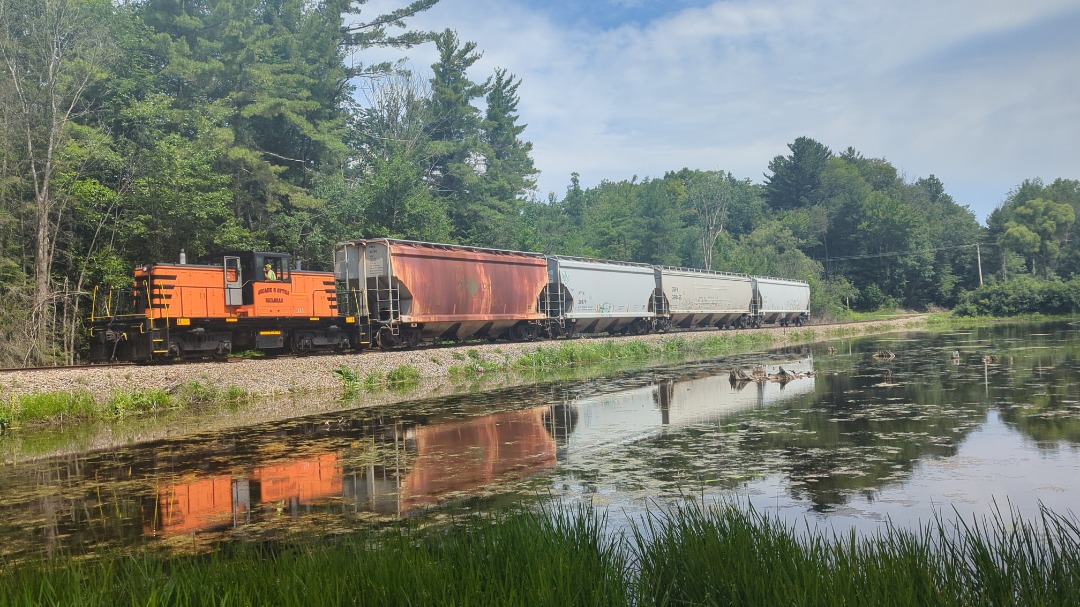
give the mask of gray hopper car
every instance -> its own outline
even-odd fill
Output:
[[[753,283],[749,275],[682,268],[656,267],[655,271],[656,305],[658,316],[657,328],[662,330],[670,327],[689,328],[713,326],[723,328],[730,326],[747,327],[750,321],[750,307],[753,296]]]
[[[653,265],[617,262],[557,256],[548,256],[548,285],[541,299],[541,308],[553,322],[549,326],[549,335],[582,333],[623,332],[641,334],[652,330],[655,315],[652,302],[655,285]]]
[[[765,323],[777,323],[784,327],[790,324],[800,326],[809,319],[809,303],[810,291],[809,284],[804,281],[766,277],[753,277],[754,298],[751,306],[755,326]]]

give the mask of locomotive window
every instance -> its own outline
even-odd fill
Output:
[[[264,281],[275,282],[286,282],[290,280],[287,258],[283,257],[268,256],[264,256],[260,269],[259,278]]]

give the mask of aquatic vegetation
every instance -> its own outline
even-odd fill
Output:
[[[625,535],[610,534],[605,517],[590,507],[522,509],[453,520],[448,524],[430,527],[404,522],[385,530],[371,530],[330,538],[307,537],[280,542],[230,544],[210,555],[175,557],[145,548],[129,554],[110,553],[90,560],[57,555],[0,568],[0,605],[221,604],[224,596],[236,604],[313,605],[369,604],[388,605],[450,604],[549,605],[937,605],[1074,605],[1080,603],[1080,527],[1075,519],[1043,510],[1035,520],[1022,520],[1012,513],[977,522],[949,521],[940,516],[915,532],[889,526],[869,538],[788,527],[767,515],[729,503],[708,506],[692,501],[668,508],[656,508]]]
[[[1022,520],[1016,513],[1000,513],[979,522],[949,521],[941,516],[914,532],[890,526],[870,537],[829,534],[810,528],[799,530],[753,510],[721,505],[706,507],[695,502],[652,516],[634,531],[634,543],[640,570],[642,604],[788,605],[1066,605],[1080,602],[1080,531],[1077,520],[1042,509],[1036,521]]]

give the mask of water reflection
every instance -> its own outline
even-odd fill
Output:
[[[1041,500],[1064,507],[1080,501],[1080,480],[1073,474],[1080,463],[1080,347],[1076,327],[1056,325],[1047,327],[1009,326],[958,332],[837,341],[802,351],[740,357],[566,385],[509,389],[471,397],[438,399],[384,409],[367,409],[4,467],[0,479],[0,555],[17,555],[64,547],[80,552],[147,542],[196,550],[221,540],[267,536],[297,529],[327,533],[407,516],[423,516],[448,500],[461,507],[484,508],[541,495],[569,501],[586,500],[630,514],[653,502],[690,493],[718,498],[735,495],[793,517],[808,515],[831,521],[926,520],[940,507],[989,508],[993,500]],[[762,363],[770,373],[782,368],[815,376],[786,382],[730,382],[729,369]],[[881,349],[897,353],[893,359],[872,356]]]

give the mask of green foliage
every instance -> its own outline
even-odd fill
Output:
[[[771,208],[775,210],[792,209],[803,207],[813,204],[819,199],[822,176],[828,161],[834,156],[828,147],[808,137],[798,137],[789,147],[791,153],[787,156],[776,156],[769,164],[768,168],[772,175],[766,175],[766,197]]]
[[[169,389],[145,389],[114,392],[102,400],[97,400],[85,389],[28,394],[12,398],[8,404],[0,404],[0,417],[7,420],[6,426],[29,424],[36,425],[51,425],[90,420],[113,420],[133,415],[140,415],[197,406],[246,404],[252,401],[252,393],[236,386],[215,386],[193,381],[175,386]]]
[[[689,339],[677,335],[665,339],[657,344],[638,339],[618,340],[606,340],[598,342],[579,340],[563,342],[555,346],[541,346],[513,363],[520,369],[539,370],[608,363],[614,361],[640,361],[669,358],[682,358],[690,356],[711,356],[740,351],[747,351],[767,346],[774,337],[768,333],[719,334]]]
[[[162,390],[143,390],[131,392],[121,392],[112,395],[105,404],[106,410],[116,417],[149,413],[175,407],[176,402],[172,394]]]
[[[343,398],[348,399],[356,396],[360,389],[362,384],[362,379],[358,373],[353,369],[343,365],[333,370],[332,374],[342,380],[343,388]]]
[[[828,536],[816,530],[799,530],[753,510],[723,505],[706,507],[694,502],[651,517],[633,533],[642,604],[783,605],[1045,605],[1069,604],[1080,599],[1075,583],[1080,579],[1080,530],[1074,518],[1043,510],[1035,521],[1022,520],[1014,513],[999,513],[981,523],[947,522],[938,517],[919,530],[908,531],[891,526],[872,536],[860,539],[853,534]]]
[[[1056,315],[1080,314],[1080,277],[1067,281],[1055,280],[1045,281],[1026,275],[1021,275],[1010,280],[992,283],[966,294],[962,302],[954,311],[961,316],[989,315],[994,316],[1011,316],[1036,313]]]
[[[417,386],[421,379],[421,374],[418,368],[411,365],[401,365],[384,374],[374,370],[370,371],[366,376],[362,376],[354,369],[344,366],[334,369],[332,373],[343,381],[343,397],[347,399],[357,396],[361,390],[371,393],[385,389],[408,390]]]
[[[1025,256],[1032,258],[1032,272],[1034,272],[1035,258],[1041,259],[1048,276],[1051,272],[1061,254],[1061,245],[1075,219],[1074,208],[1066,203],[1058,203],[1040,198],[1035,198],[1021,203],[1013,209],[1013,218],[1005,223],[1004,231],[997,240],[1004,248]]]
[[[411,365],[400,365],[387,372],[387,382],[392,387],[409,387],[414,386],[419,383],[421,376],[419,369]]]
[[[87,390],[81,390],[61,391],[24,395],[15,398],[11,410],[10,418],[16,423],[62,421],[66,419],[72,421],[83,419],[89,419],[99,416],[99,410],[92,395]]]

